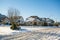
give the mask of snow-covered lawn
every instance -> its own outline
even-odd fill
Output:
[[[10,26],[5,26],[7,25],[3,26],[0,26],[0,35],[13,35],[17,33],[24,32],[28,32],[29,30],[23,28],[19,30],[12,30],[11,31]]]
[[[38,27],[34,27],[28,26],[29,27],[23,26],[19,26],[22,28],[19,30],[12,30],[11,31],[10,26],[5,26],[7,25],[3,26],[0,26],[0,35],[10,35],[21,32],[25,32],[38,30],[51,28],[52,27],[39,27],[37,26]],[[54,28],[53,26],[52,28]]]
[[[11,28],[9,27],[0,27],[0,35],[9,35],[13,33],[14,32],[20,32],[18,31],[9,29]]]
[[[58,28],[55,26],[50,27],[52,26],[19,26],[23,29],[26,29],[32,31],[34,31],[43,29],[54,28]]]
[[[8,37],[6,36],[3,38],[1,39],[6,40],[60,40],[60,28],[54,27],[43,27],[39,26],[41,27],[35,26],[37,27],[27,26],[28,27],[24,26],[20,26],[21,28],[21,30],[12,30],[11,31],[10,26],[0,26],[0,35],[4,35],[8,35]],[[18,33],[19,33],[19,34],[18,35]],[[10,35],[12,36],[9,36]],[[0,37],[1,37],[2,36],[0,36]]]

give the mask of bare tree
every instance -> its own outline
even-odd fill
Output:
[[[20,13],[19,10],[13,8],[9,8],[8,11],[8,18],[11,24],[12,24],[11,29],[15,30],[18,29],[20,28],[17,26],[17,21],[19,18]]]

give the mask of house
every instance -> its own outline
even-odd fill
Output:
[[[17,24],[23,25],[24,24],[24,20],[22,16],[18,16],[18,20],[15,21],[19,23]]]
[[[8,18],[9,17],[5,18],[2,20],[2,24],[9,25],[11,24]]]
[[[41,19],[37,16],[31,16],[25,19],[27,20],[25,21],[26,25],[41,25],[42,23],[43,22],[39,20]]]
[[[22,16],[17,16],[19,17],[14,17],[14,21],[17,22],[17,23],[22,25],[23,23],[24,25],[24,20]],[[4,24],[11,24],[9,18],[4,18],[4,20],[2,20]],[[16,20],[15,21],[15,19],[16,19]]]
[[[3,20],[8,17],[4,15],[3,16],[0,12],[0,22],[2,22],[2,20]]]
[[[42,21],[47,23],[48,26],[53,26],[54,22],[55,21],[49,18],[42,18]]]
[[[47,18],[40,18],[37,16],[31,16],[27,18],[26,19],[25,24],[28,25],[36,25],[40,26],[44,25],[49,26],[51,25],[52,26],[54,22],[54,20]]]

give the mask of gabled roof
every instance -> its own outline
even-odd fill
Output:
[[[26,17],[26,21],[40,21],[40,18],[37,16],[31,16],[27,18]]]
[[[6,17],[7,19],[7,16],[0,14],[0,21],[5,19]]]

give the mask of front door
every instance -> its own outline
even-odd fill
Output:
[[[34,25],[37,25],[37,22],[34,22]]]

